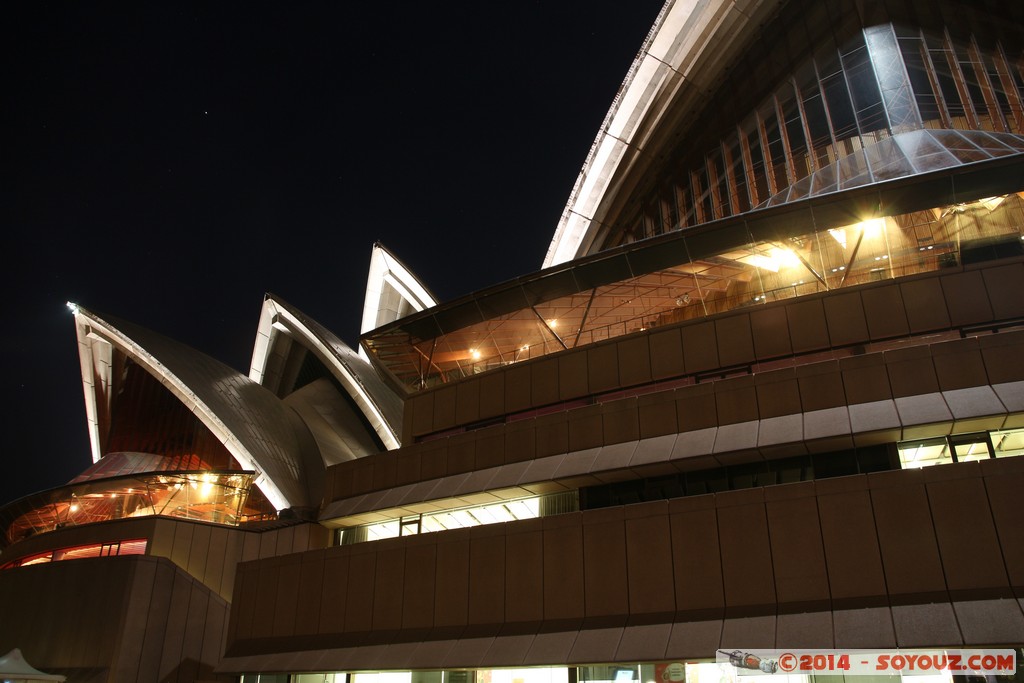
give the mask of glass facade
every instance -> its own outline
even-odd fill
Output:
[[[1016,429],[964,434],[955,434],[942,437],[905,441],[898,444],[900,459],[903,468],[918,468],[940,464],[947,464],[955,462],[966,462],[997,457],[1004,457],[1024,455],[1024,429]]]
[[[790,55],[799,65],[785,70],[777,53],[764,56],[770,66],[750,66],[779,86],[758,104],[744,104],[743,94],[725,93],[710,103],[703,143],[687,138],[683,145],[702,150],[699,154],[682,148],[669,155],[674,161],[655,175],[654,186],[642,193],[636,209],[617,218],[598,236],[589,253],[743,213],[755,208],[910,175],[944,162],[943,156],[913,155],[918,161],[912,165],[887,142],[902,134],[932,130],[982,131],[1021,134],[1024,130],[1024,75],[1021,60],[1012,58],[1020,38],[960,22],[949,28],[914,29],[899,21],[855,28],[835,17],[840,38],[811,35],[806,23],[785,15],[777,20],[784,43],[799,51],[799,44],[820,46],[815,53],[802,56]],[[790,3],[786,11],[818,13],[825,10]],[[746,112],[733,124],[728,121],[728,112]]]
[[[20,558],[4,564],[0,568],[5,569],[76,559],[126,555],[145,555],[148,543],[146,539],[133,539],[128,540],[55,549]]]
[[[579,510],[578,491],[521,498],[472,506],[444,508],[439,500],[432,503],[441,508],[434,511],[400,517],[372,524],[346,528],[339,530],[339,544],[343,545],[403,536],[479,526],[534,518]]]
[[[4,507],[0,514],[0,520],[8,545],[35,535],[68,527],[118,519],[151,516],[164,516],[227,525],[277,516],[260,495],[249,498],[255,473],[243,471],[200,471],[196,472],[157,472],[83,482],[29,496]]]
[[[1013,647],[1013,652],[1006,655],[1017,660],[1014,674],[993,676],[963,676],[946,670],[930,673],[907,669],[907,674],[860,674],[848,677],[841,674],[772,674],[742,669],[730,663],[702,659],[658,662],[628,662],[571,667],[542,667],[436,671],[390,671],[347,673],[283,674],[248,674],[240,677],[240,683],[634,683],[739,683],[745,680],[756,680],[762,683],[841,683],[845,680],[854,680],[866,683],[899,683],[904,680],[920,683],[954,683],[970,679],[997,680],[1001,683],[1015,683],[1024,677],[1024,651]],[[865,652],[910,655],[917,653],[934,654],[936,650],[893,649],[849,650],[848,653]]]
[[[372,333],[363,341],[385,367],[412,391],[559,351],[576,348],[648,329],[767,303],[984,261],[1024,254],[1024,193],[1014,193],[843,224],[812,227],[794,221],[779,228],[772,239],[756,239],[742,221],[715,231],[686,234],[657,248],[619,254],[554,271],[464,303],[409,319]],[[966,136],[948,130],[938,137],[923,131],[892,145],[891,153],[918,160],[944,158],[933,163],[956,163],[957,155],[988,154],[986,144],[1003,145],[1002,139],[986,135]],[[1024,153],[1024,140],[1016,147],[1002,146],[1005,153]],[[871,169],[878,160],[865,156]],[[950,144],[950,137],[964,148]]]

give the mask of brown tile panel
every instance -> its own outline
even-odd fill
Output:
[[[298,581],[299,589],[296,601],[296,612],[295,634],[301,636],[318,633],[321,622],[321,609],[324,602],[324,575],[327,568],[327,555],[322,549],[302,554],[302,563],[299,568],[299,576]]]
[[[450,476],[471,472],[475,469],[475,434],[460,434],[446,440],[448,445],[447,452],[445,475]],[[372,456],[375,458],[380,456]]]
[[[410,397],[406,402],[406,410],[412,413],[412,432],[414,436],[430,433],[434,428],[433,410],[434,406],[434,392],[426,392]]]
[[[679,433],[676,411],[675,393],[670,391],[663,391],[644,395],[637,398],[640,439]]]
[[[714,393],[715,388],[713,383],[705,383],[679,388],[676,392],[677,419],[680,432],[692,431],[714,427],[718,426],[718,418]]]
[[[1001,320],[1024,316],[1024,267],[1021,262],[998,267],[988,268],[981,271],[984,282],[992,308],[994,319]]]
[[[434,626],[438,628],[460,627],[468,623],[469,577],[470,555],[470,534],[466,529],[452,533],[444,534],[445,538],[437,543],[436,560],[436,582],[434,592]],[[504,565],[501,571],[504,576]]]
[[[827,326],[831,342],[835,346],[843,346],[856,343],[863,343],[869,339],[869,334],[860,292],[837,293],[823,298],[823,303]]]
[[[682,342],[679,328],[672,329],[655,331],[649,335],[649,342],[651,354],[651,370],[653,379],[663,379],[678,376],[684,374],[685,368],[683,359]]]
[[[607,445],[639,440],[640,436],[637,399],[632,397],[601,405],[603,443]]]
[[[816,499],[831,595],[835,607],[861,607],[884,602],[886,594],[886,585],[874,521],[871,501],[864,477],[845,477],[835,480],[814,482],[818,495]],[[834,484],[856,484],[842,490]]]
[[[848,357],[840,360],[839,364],[846,396],[846,402],[851,405],[892,399],[892,394],[884,355],[879,353]]]
[[[745,616],[773,611],[776,598],[766,511],[763,502],[723,507],[719,499],[728,498],[732,491],[724,494],[716,494],[718,528],[727,614]]]
[[[352,483],[352,494],[362,494],[373,490],[374,468],[374,463],[373,458],[362,458],[354,460],[348,468]]]
[[[568,451],[578,451],[603,446],[603,419],[601,406],[594,405],[575,409],[567,413],[568,419]]]
[[[890,385],[894,399],[938,392],[939,386],[932,359],[930,346],[918,346],[898,349],[884,352],[884,359],[889,377]]]
[[[982,600],[1001,610],[1024,581],[1024,523],[1018,494],[1024,484],[1024,459],[1011,458],[913,471],[897,471],[594,510],[512,523],[298,553],[241,564],[236,583],[229,649],[262,637],[290,646],[332,648],[408,640],[489,639],[572,631],[578,628],[633,628],[628,650],[643,649],[641,633],[665,635],[658,625],[724,621],[727,638],[792,637],[805,644],[829,645],[829,639],[814,631],[833,625],[837,645],[874,643],[868,624],[895,624],[895,635],[882,633],[878,642],[921,643],[929,633],[944,633],[956,641],[961,615],[976,641],[986,633],[1015,633],[1020,615],[1002,617],[997,630],[988,627],[973,603]],[[931,603],[943,608],[913,609]],[[919,621],[934,612],[934,622]],[[959,616],[948,609],[952,598]]]
[[[357,549],[353,546],[353,551],[348,553],[348,580],[346,585],[344,632],[370,632],[373,624],[374,599],[377,555],[370,549]],[[329,579],[325,573],[325,583]]]
[[[754,384],[754,376],[749,375],[720,381],[714,383],[715,393],[715,400],[719,425],[726,425],[757,420],[759,416],[758,411],[757,393]]]
[[[390,548],[384,547],[377,553],[375,571],[372,614],[372,629],[377,632],[399,630],[402,626],[403,606],[404,600],[405,548],[400,546]]]
[[[988,383],[985,368],[977,338],[964,339],[931,345],[932,358],[941,391],[948,391],[970,387],[982,386]]]
[[[751,329],[749,316],[745,314],[739,314],[719,317],[715,322],[715,328],[718,345],[719,362],[726,367],[752,363],[755,359],[754,346],[754,341]]]
[[[809,412],[838,407],[846,405],[845,391],[838,361],[826,361],[808,365],[798,366],[795,370],[799,387],[803,412]]]
[[[802,353],[830,348],[830,342],[823,305],[819,298],[811,298],[806,300],[788,304],[786,310],[791,342],[794,353]]]
[[[421,481],[420,462],[420,454],[422,449],[417,443],[397,450],[396,451],[396,465],[395,484],[399,486],[414,483]],[[340,467],[328,468],[329,473],[332,469],[340,471]],[[342,498],[340,495],[334,499]]]
[[[540,528],[540,520],[531,520],[530,524],[518,524],[514,533],[509,533],[506,537],[506,581],[505,588],[506,622],[539,623],[544,619],[544,537]]]
[[[536,457],[536,420],[530,419],[510,423],[506,426],[505,439],[505,463],[514,463],[532,460]]]
[[[485,373],[480,379],[479,406],[480,418],[484,419],[501,415],[505,413],[505,372]]]
[[[319,634],[339,634],[345,631],[349,582],[350,555],[347,549],[333,548],[324,552],[322,603],[320,607]]]
[[[1007,471],[1004,465],[1020,458],[1002,461],[988,461],[981,463],[985,487],[1008,576],[1018,598],[1024,598],[1024,507],[1021,503],[1021,491],[1024,491],[1024,471]]]
[[[583,512],[583,534],[584,585],[586,598],[585,611],[588,619],[616,616],[620,617],[629,611],[627,580],[627,552],[625,531],[621,506],[606,509]]]
[[[474,468],[478,471],[499,466],[505,463],[505,430],[503,425],[495,425],[475,432],[476,437],[475,460]]]
[[[536,459],[568,452],[569,447],[567,414],[562,412],[542,416],[536,419]]]
[[[1020,362],[1024,354],[1024,331],[1006,332],[979,338],[978,340],[989,383],[996,384],[1019,381],[1024,381],[1024,362]],[[1019,297],[1024,301],[1024,296]]]
[[[569,400],[589,394],[587,360],[587,353],[585,349],[581,349],[558,355],[559,400]]]
[[[911,333],[916,333],[949,328],[950,320],[941,284],[936,278],[913,279],[899,284]]]
[[[872,504],[888,592],[891,597],[899,599],[945,599],[946,587],[922,471],[882,472],[868,476]]]
[[[872,340],[877,340],[906,335],[910,332],[904,306],[898,283],[879,287],[864,289],[861,293],[869,333]]]
[[[531,400],[533,406],[541,406],[559,402],[559,391],[558,356],[551,356],[530,363]]]
[[[585,615],[584,600],[584,586],[583,539],[580,512],[543,518],[543,591],[544,621],[551,622],[583,619]]]
[[[403,433],[407,439],[505,414],[513,414],[552,404],[658,380],[739,367],[759,361],[966,326],[1024,316],[1024,298],[1016,295],[1024,285],[1024,263],[1013,263],[952,273],[934,273],[745,309],[696,320],[519,363],[407,398]]]
[[[774,371],[755,374],[754,379],[756,393],[758,414],[762,420],[785,415],[794,415],[802,412],[799,388],[794,368],[787,368]]]
[[[514,413],[530,409],[533,405],[531,395],[531,377],[532,373],[530,364],[516,364],[500,373],[504,376],[505,412]]]
[[[404,629],[423,629],[432,627],[434,623],[435,594],[437,557],[438,546],[421,536],[416,539],[419,543],[410,542],[405,552],[405,565],[408,569],[404,574],[401,626]]]
[[[652,378],[651,367],[651,357],[647,335],[640,335],[624,339],[616,344],[619,373],[619,382],[621,386],[633,386],[649,382]]]
[[[468,624],[499,624],[505,621],[505,581],[506,559],[505,536],[500,528],[487,529],[489,533],[473,534],[470,543]]]
[[[721,617],[725,606],[725,600],[717,518],[713,495],[672,500],[669,504],[675,590],[677,612],[684,615],[705,615],[705,618]]]
[[[445,476],[447,472],[447,440],[440,439],[424,444],[421,451],[420,464],[421,481],[427,481]]]
[[[960,466],[925,470],[927,494],[947,586],[953,600],[1011,596],[1010,587],[984,483],[978,463],[972,462]]]
[[[750,313],[750,322],[754,341],[756,357],[759,360],[790,355],[792,353],[786,309],[782,306],[760,308]]]
[[[717,341],[714,323],[709,321],[701,323],[688,325],[681,329],[684,362],[688,372],[697,373],[718,368],[720,364],[717,352]]]
[[[461,425],[478,421],[480,417],[480,380],[476,378],[471,378],[457,384],[455,423]]]
[[[989,302],[989,298],[981,272],[976,270],[942,276],[940,281],[950,315],[951,321],[954,326],[959,326],[975,324],[991,320],[993,316]]]
[[[674,614],[676,605],[671,538],[671,523],[668,514],[668,501],[629,506],[625,525],[628,566],[628,590],[629,600],[628,611],[632,618],[646,614]]]
[[[803,612],[827,608],[830,594],[816,500],[812,496],[768,501],[765,505],[767,516],[776,593],[779,605],[786,603]]]
[[[394,451],[387,451],[376,455],[372,458],[373,464],[372,490],[380,490],[394,487],[396,483],[397,453]]]
[[[433,392],[434,400],[433,431],[439,431],[451,428],[456,425],[456,408],[457,386],[449,385],[437,390]]]
[[[619,388],[618,365],[618,352],[617,347],[612,341],[588,347],[586,351],[589,389],[593,393]]]

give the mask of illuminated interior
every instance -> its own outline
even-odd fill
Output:
[[[902,467],[906,469],[923,467],[956,462],[966,462],[991,458],[1024,455],[1024,429],[1013,429],[955,435],[900,442],[898,446]]]
[[[242,522],[273,517],[274,511],[261,495],[252,496],[254,471],[164,471],[95,480],[70,485],[30,496],[4,508],[4,516],[11,520],[6,526],[6,541],[10,544],[34,535],[68,527],[118,519],[152,516],[165,516],[226,525],[236,525]]]
[[[1024,193],[1016,193],[785,235],[772,240],[741,239],[734,247],[726,243],[740,234],[736,229],[723,239],[724,248],[703,258],[682,258],[673,266],[636,275],[632,261],[609,265],[599,275],[609,282],[590,287],[582,286],[603,263],[595,261],[492,293],[487,291],[472,301],[445,309],[433,319],[420,314],[364,336],[364,343],[386,369],[412,391],[561,350],[576,348],[646,329],[756,305],[1024,253]],[[693,251],[688,244],[665,246],[675,251]],[[615,269],[622,271],[622,277],[614,278]],[[506,311],[487,315],[502,306]]]
[[[294,674],[246,674],[241,677],[241,683],[355,683],[568,683],[573,680],[582,683],[738,683],[747,680],[756,680],[762,683],[822,683],[843,679],[839,674],[769,674],[737,667],[729,663],[703,660],[604,664],[573,667],[540,667],[414,671],[368,671],[352,673],[334,672]],[[916,683],[952,683],[954,676],[946,669],[937,673],[907,672],[906,674],[872,675],[862,673],[855,676],[869,683],[881,681],[897,682],[910,679]],[[1019,648],[1016,652],[1019,672],[1021,653]],[[1017,676],[1009,676],[1007,680],[1015,680]],[[915,651],[903,649],[904,654]]]
[[[549,514],[568,512],[580,509],[576,492],[570,492],[520,498],[473,506],[449,507],[430,512],[394,518],[371,524],[341,529],[340,542],[346,544],[378,540],[410,535],[486,525],[535,518]]]
[[[93,544],[49,550],[20,558],[4,564],[0,569],[4,569],[76,559],[125,555],[144,555],[147,547],[147,539],[134,539],[97,544]]]

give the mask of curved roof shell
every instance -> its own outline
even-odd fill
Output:
[[[612,202],[630,192],[654,160],[649,150],[660,148],[665,134],[676,126],[680,117],[691,114],[717,84],[719,76],[775,7],[772,3],[755,0],[736,2],[729,0],[668,0],[631,67],[603,122],[567,202],[542,266],[546,268],[569,261],[586,254]]]
[[[285,338],[295,339],[323,364],[354,402],[371,428],[386,448],[393,449],[399,446],[402,418],[402,401],[399,395],[386,384],[371,364],[350,348],[332,332],[274,295],[268,294],[264,301],[249,376],[251,380],[265,386],[280,380],[271,376],[277,372],[271,369],[273,358],[281,341]]]
[[[103,317],[76,306],[74,310],[94,463],[104,455],[101,445],[103,425],[116,382],[112,374],[112,356],[114,349],[125,354],[155,377],[209,429],[243,468],[259,472],[255,482],[276,509],[317,505],[320,499],[310,488],[310,482],[320,482],[323,468],[314,441],[295,413],[263,386],[225,365],[189,347],[137,325],[108,317]]]

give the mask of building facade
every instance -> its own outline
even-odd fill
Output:
[[[248,378],[151,332],[80,309],[75,310],[95,465],[75,481],[0,509],[7,547],[0,557],[0,597],[28,613],[24,623],[0,624],[0,650],[20,647],[34,665],[82,680],[174,680],[446,682],[669,680],[734,677],[715,663],[716,653],[763,648],[811,649],[1008,647],[1024,647],[1024,513],[1017,501],[1023,482],[1024,386],[1024,8],[1008,3],[670,2],[665,6],[602,125],[539,272],[440,305],[397,259],[375,246],[359,353],[279,298],[266,298]],[[81,580],[97,587],[87,605],[72,594]]]

